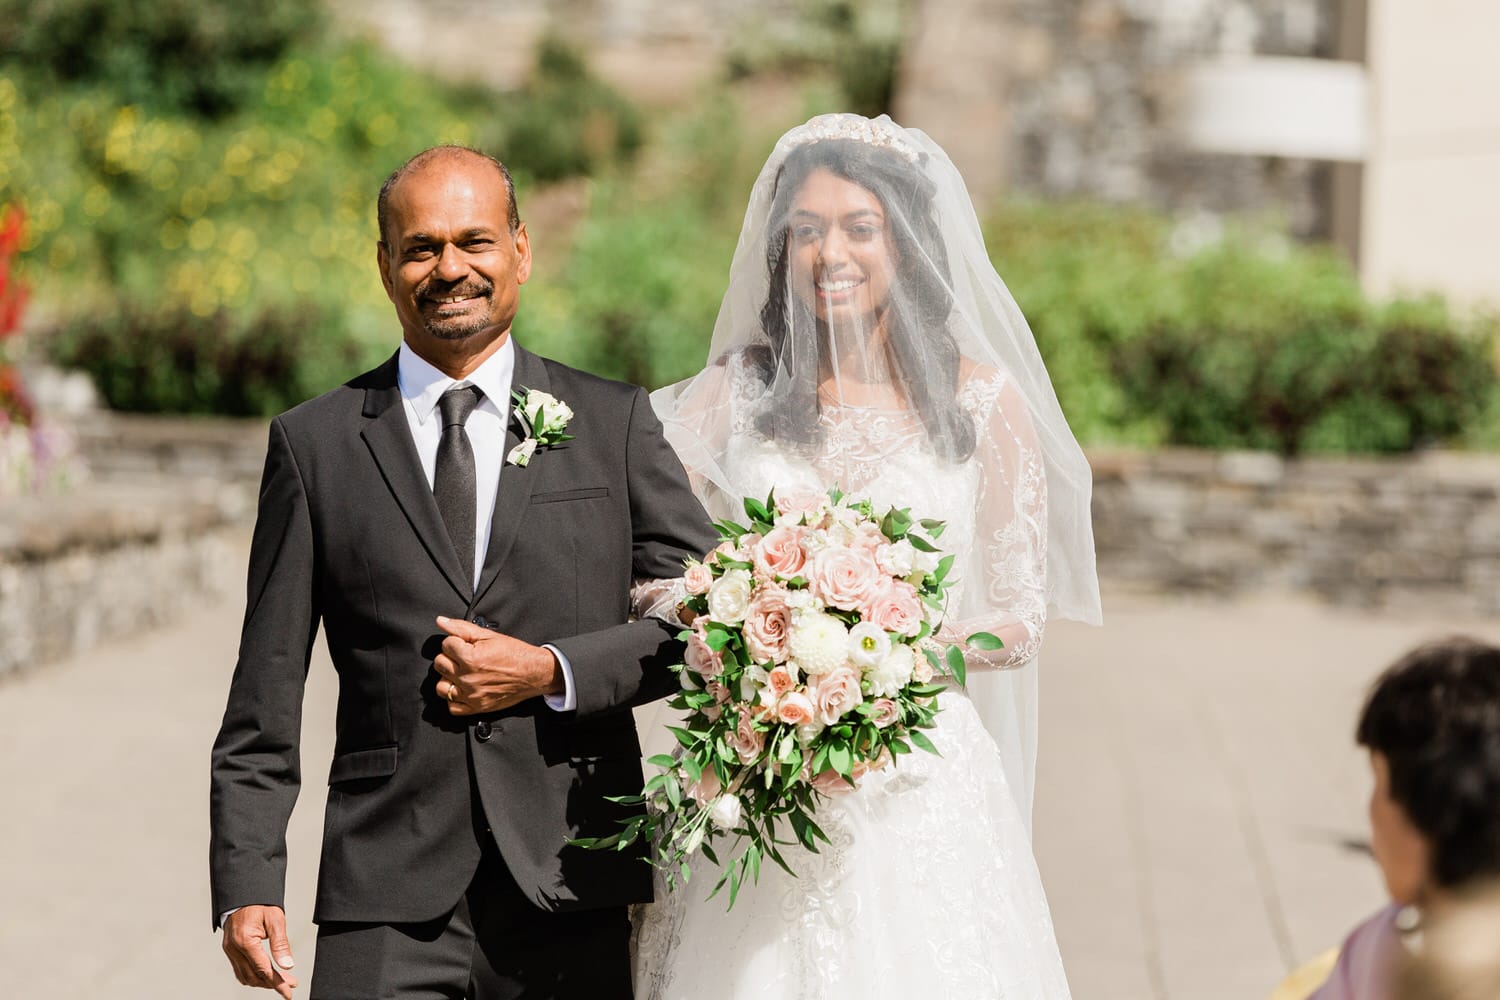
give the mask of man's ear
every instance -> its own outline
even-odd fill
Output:
[[[525,223],[521,221],[518,225],[514,238],[514,247],[517,255],[516,278],[518,284],[524,284],[528,279],[531,271],[532,261],[529,243],[529,236]]]
[[[382,240],[377,242],[377,263],[382,283],[389,298],[393,292],[393,282],[389,273],[390,258],[387,244]]]

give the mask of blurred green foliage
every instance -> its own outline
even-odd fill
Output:
[[[1366,300],[1348,264],[1326,249],[1296,246],[1233,228],[1193,249],[1172,247],[1178,236],[1167,219],[1138,210],[1086,204],[1012,205],[994,214],[988,227],[990,250],[1032,325],[1068,418],[1083,439],[1280,451],[1395,452],[1466,437],[1474,442],[1496,397],[1495,324],[1481,317],[1459,318],[1436,299],[1404,299],[1380,306]]]
[[[517,102],[488,91],[443,85],[362,43],[294,49],[262,69],[257,87],[236,112],[218,117],[128,102],[112,81],[83,82],[60,88],[42,84],[33,67],[0,62],[0,201],[26,204],[32,221],[22,253],[39,302],[37,326],[49,331],[57,358],[93,373],[112,405],[136,409],[270,413],[336,383],[392,349],[394,320],[375,270],[374,197],[384,177],[410,155],[437,142],[457,142],[501,152],[521,147],[512,130],[549,149],[588,149],[592,167],[638,143],[636,112],[587,74],[580,75],[555,46],[527,87],[557,104],[595,107],[592,117],[552,116],[548,138]],[[283,388],[257,375],[239,396],[206,372],[218,363],[240,372],[282,372]],[[529,156],[517,156],[517,183],[527,184]],[[565,175],[579,164],[554,160],[550,169]],[[162,368],[144,362],[152,357],[178,359]],[[617,138],[602,144],[593,134],[603,129]],[[202,358],[183,359],[197,342]],[[204,340],[173,329],[179,322]]]
[[[639,111],[620,94],[594,76],[578,51],[558,38],[549,36],[539,42],[534,75],[510,103],[512,109],[505,131],[505,148],[524,152],[524,162],[517,165],[537,181],[552,181],[601,170],[614,162],[634,156],[644,139]]]
[[[731,80],[760,74],[829,75],[840,91],[836,105],[826,110],[848,111],[872,117],[891,111],[903,35],[903,0],[802,0],[790,16],[761,18],[748,22],[731,42],[727,70]]]
[[[163,111],[179,111],[206,117],[220,117],[255,102],[267,70],[297,44],[307,45],[323,27],[323,5],[302,0],[150,0],[0,0],[0,52],[8,53],[12,66],[50,89],[78,84],[105,86],[121,102]]]

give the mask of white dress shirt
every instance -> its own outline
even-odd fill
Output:
[[[484,394],[465,425],[475,459],[476,485],[476,537],[474,543],[474,587],[478,586],[488,548],[500,475],[503,471],[506,448],[506,430],[512,409],[511,396],[515,356],[512,338],[508,335],[500,348],[463,381],[454,380],[417,355],[404,341],[400,344],[398,360],[398,385],[411,432],[429,489],[434,485],[436,458],[443,427],[437,404],[444,393],[455,386],[476,385]],[[564,654],[551,644],[543,646],[555,655],[564,676],[565,690],[562,696],[544,695],[545,702],[555,711],[571,711],[577,708],[571,666]]]

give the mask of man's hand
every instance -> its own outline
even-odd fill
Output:
[[[223,947],[238,980],[243,985],[273,989],[286,1000],[291,1000],[297,981],[291,970],[294,965],[286,929],[285,913],[279,906],[251,905],[236,910],[225,920],[223,931]],[[265,944],[270,941],[270,956],[266,953]]]
[[[434,667],[439,676],[436,693],[447,700],[450,713],[459,716],[496,712],[534,697],[564,693],[564,682],[561,668],[551,651],[459,619],[439,617],[435,621],[448,635],[434,661]]]

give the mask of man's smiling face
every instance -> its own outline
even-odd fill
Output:
[[[528,279],[531,265],[528,237],[523,223],[511,231],[509,195],[503,178],[493,164],[478,156],[456,153],[433,158],[400,179],[389,193],[389,223],[378,250],[382,280],[400,320],[407,343],[422,357],[460,341],[479,338],[472,348],[499,340],[508,332],[517,310],[519,286]]]

